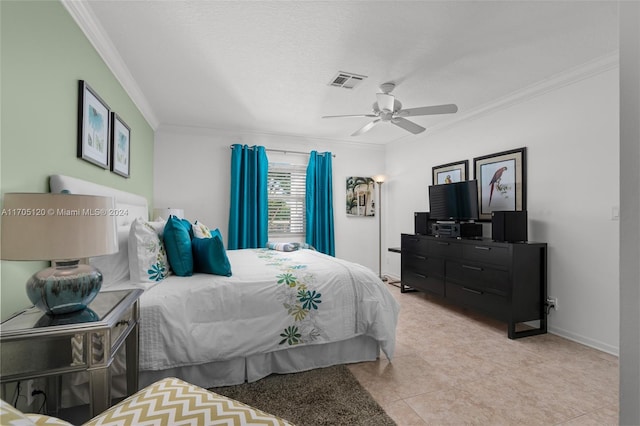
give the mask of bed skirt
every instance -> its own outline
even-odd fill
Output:
[[[227,386],[256,381],[271,374],[285,374],[338,365],[376,360],[380,354],[379,343],[371,337],[360,335],[348,340],[318,345],[306,345],[263,354],[258,354],[247,357],[190,366],[179,367],[155,371],[151,370],[139,371],[139,388],[144,387],[166,377],[175,377],[204,388]],[[88,403],[88,378],[85,372],[64,376],[62,383],[62,407],[69,407]],[[112,365],[112,398],[120,398],[126,396],[126,381],[124,360],[118,356]]]

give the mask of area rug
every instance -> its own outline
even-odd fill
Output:
[[[285,419],[299,426],[346,425],[378,426],[397,425],[360,384],[346,366],[341,365],[291,374],[271,375],[256,382],[232,386],[211,388],[214,392],[226,396]]]

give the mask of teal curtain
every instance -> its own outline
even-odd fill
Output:
[[[306,181],[306,217],[307,221],[306,238],[306,242],[314,247],[319,251],[335,257],[334,228],[332,198],[332,155],[330,152],[320,153],[312,150],[307,168]]]
[[[234,144],[232,148],[231,163],[231,185],[228,242],[228,249],[236,249],[265,247],[268,239],[268,198],[267,185],[268,161],[265,148],[261,146],[250,147],[246,145]]]

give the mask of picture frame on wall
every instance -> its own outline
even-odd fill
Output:
[[[468,172],[468,159],[463,161],[460,161],[436,166],[432,168],[432,184],[435,185],[459,182],[467,180]]]
[[[491,211],[521,211],[526,210],[526,147],[516,149],[474,158],[474,176],[477,181],[478,190],[479,216],[480,220],[487,221],[491,220]]]
[[[84,81],[80,79],[79,84],[78,140],[77,151],[77,157],[108,170],[110,161],[110,109],[106,102]]]
[[[117,113],[112,112],[111,153],[111,171],[123,177],[128,178],[130,177],[130,154],[131,132],[130,128]]]
[[[369,217],[375,216],[375,183],[373,177],[350,176],[346,178],[346,213],[348,216]]]

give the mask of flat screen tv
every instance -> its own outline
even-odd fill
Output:
[[[470,180],[453,183],[436,185],[429,186],[429,191],[430,219],[444,221],[459,221],[478,220],[479,216],[478,205],[477,180]]]

